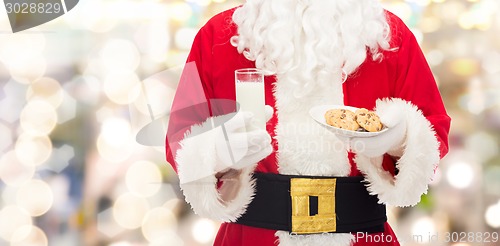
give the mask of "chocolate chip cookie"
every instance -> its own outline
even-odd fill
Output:
[[[383,126],[378,115],[374,112],[366,109],[365,108],[361,108],[357,110],[356,109],[355,115],[356,121],[361,127],[370,132],[377,132],[381,130]]]
[[[325,114],[326,123],[332,126],[343,129],[355,131],[359,129],[360,125],[356,122],[356,115],[352,111],[345,109],[331,109],[333,110],[328,110]]]

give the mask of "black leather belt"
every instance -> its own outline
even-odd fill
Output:
[[[369,194],[363,182],[363,177],[338,177],[304,176],[283,175],[268,173],[255,173],[256,185],[255,197],[248,207],[245,214],[235,222],[244,225],[269,229],[286,231],[299,234],[328,233],[383,232],[385,222],[387,221],[385,204],[378,204],[378,198]]]

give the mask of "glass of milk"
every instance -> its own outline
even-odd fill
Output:
[[[246,68],[242,69],[235,70],[236,96],[236,100],[239,104],[240,107],[239,110],[247,111],[252,112],[254,116],[253,121],[255,126],[261,129],[265,129],[266,124],[265,117],[265,105],[264,82],[264,72],[261,70],[253,68]]]

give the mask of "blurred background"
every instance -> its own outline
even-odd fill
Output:
[[[195,216],[180,194],[176,176],[164,158],[163,142],[166,122],[180,72],[195,34],[201,25],[218,12],[239,5],[244,1],[220,0],[83,0],[65,15],[41,26],[12,34],[4,7],[0,9],[0,245],[108,246],[210,245],[218,228],[218,223]],[[442,161],[429,193],[418,206],[409,209],[390,208],[389,218],[397,234],[407,242],[402,245],[497,245],[500,225],[500,35],[500,2],[496,0],[386,0],[382,3],[406,22],[419,41],[438,82],[447,109],[453,120],[450,138],[450,153]]]

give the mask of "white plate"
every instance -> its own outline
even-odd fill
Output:
[[[327,111],[333,109],[347,109],[354,112],[359,108],[349,106],[337,105],[319,105],[321,106],[316,106],[310,109],[309,113],[312,118],[321,125],[332,132],[336,134],[342,135],[348,137],[372,137],[380,134],[386,131],[388,128],[384,127],[381,131],[377,132],[366,132],[354,131],[338,128],[327,124],[324,116]]]

